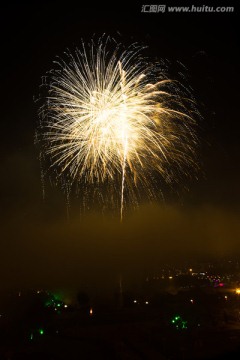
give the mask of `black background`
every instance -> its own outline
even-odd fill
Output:
[[[235,245],[229,249],[239,250],[239,228],[237,220],[239,216],[240,150],[239,132],[240,128],[239,113],[239,43],[238,39],[239,7],[232,2],[209,2],[193,1],[187,5],[235,6],[234,13],[142,13],[140,4],[135,6],[120,3],[100,4],[76,2],[36,1],[32,4],[14,2],[1,4],[1,117],[1,177],[2,239],[3,272],[12,280],[6,269],[9,262],[12,274],[22,273],[25,280],[29,275],[29,267],[39,275],[39,264],[43,262],[48,253],[48,269],[63,258],[63,254],[55,254],[54,264],[52,262],[55,247],[61,237],[58,222],[65,214],[64,201],[59,191],[49,188],[47,199],[43,202],[38,151],[34,143],[35,130],[38,123],[38,106],[34,100],[38,97],[42,76],[53,67],[53,60],[68,48],[72,49],[80,44],[81,40],[89,41],[93,35],[100,36],[105,33],[124,43],[139,42],[148,46],[150,55],[156,59],[167,59],[173,63],[179,61],[187,68],[188,81],[193,89],[202,117],[200,121],[200,144],[199,156],[202,164],[202,171],[199,177],[199,181],[192,184],[183,202],[195,209],[200,209],[197,218],[208,217],[205,210],[201,210],[204,205],[212,208],[209,223],[215,218],[215,214],[221,212],[221,216],[216,218],[216,226],[226,218],[232,220],[224,227],[226,234],[215,239],[217,243],[225,246],[229,241],[228,234],[233,231],[232,241]],[[83,246],[96,250],[90,257],[90,250],[86,250],[86,258],[90,262],[98,258],[98,246],[87,239]],[[154,221],[149,225],[157,231],[151,236],[156,243],[153,252],[157,249],[158,217],[156,210],[152,210]],[[182,240],[182,248],[194,249],[192,233],[187,241]],[[74,229],[74,240],[86,236],[87,230]],[[117,227],[113,226],[110,238],[124,237]],[[76,268],[77,261],[68,249],[66,264],[74,263]],[[164,0],[170,6],[185,6],[185,1],[173,2]],[[146,234],[146,243],[142,243],[141,255],[150,240]],[[207,236],[203,246],[197,245],[196,250],[206,249]],[[97,236],[107,229],[97,227]],[[101,234],[101,245],[109,242]],[[100,254],[99,258],[110,257],[110,253]],[[69,233],[69,229],[65,228],[64,240]],[[30,256],[32,263],[23,265]],[[141,264],[142,256],[138,255],[138,263]],[[35,258],[33,254],[33,248],[37,248]],[[123,243],[120,252],[125,253]],[[184,223],[180,227],[190,227]],[[133,226],[137,227],[137,218]],[[174,248],[174,239],[170,245]],[[66,248],[73,246],[69,242]],[[56,239],[50,244],[49,239]],[[146,212],[142,215],[146,218]]]

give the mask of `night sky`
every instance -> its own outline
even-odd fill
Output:
[[[1,234],[0,275],[2,287],[55,287],[76,288],[80,286],[101,287],[114,286],[120,273],[130,283],[147,273],[158,269],[164,261],[182,261],[193,258],[201,260],[209,256],[237,256],[240,252],[240,193],[239,88],[239,42],[237,38],[237,26],[239,22],[239,9],[235,6],[235,13],[197,14],[141,13],[141,6],[109,5],[82,4],[36,1],[34,5],[11,3],[1,6],[1,131]],[[198,153],[201,169],[198,180],[188,184],[189,191],[173,196],[166,194],[164,203],[144,204],[136,211],[129,211],[121,225],[117,215],[91,210],[81,214],[76,198],[67,219],[65,199],[60,189],[48,184],[46,197],[43,201],[38,148],[34,144],[35,131],[38,124],[38,105],[34,100],[38,97],[41,79],[53,66],[53,60],[67,49],[73,49],[80,44],[82,38],[87,41],[94,35],[101,36],[104,32],[127,44],[137,41],[148,46],[150,55],[155,59],[166,59],[173,65],[180,61],[186,68],[186,75],[192,88],[202,117],[199,121],[200,146]],[[168,2],[169,5],[184,5],[184,1]],[[235,5],[226,0],[224,6]],[[203,4],[193,0],[194,5]]]

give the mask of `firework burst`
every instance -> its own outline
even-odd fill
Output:
[[[41,122],[39,130],[44,155],[50,159],[51,166],[55,169],[58,179],[61,178],[71,189],[74,183],[85,189],[92,184],[99,189],[103,183],[110,185],[119,196],[122,219],[125,194],[134,202],[139,196],[139,189],[146,189],[150,196],[154,196],[155,191],[152,179],[159,177],[167,183],[174,183],[183,175],[188,175],[194,166],[196,138],[195,131],[195,122],[189,100],[184,99],[185,95],[177,82],[169,80],[158,64],[151,63],[142,57],[142,48],[135,43],[126,49],[108,39],[82,46],[73,53],[68,53],[65,60],[61,59],[57,62],[57,69],[51,71],[48,75],[47,87],[48,93],[45,104],[41,109]]]

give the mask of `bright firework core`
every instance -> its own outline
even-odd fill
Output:
[[[177,181],[183,174],[188,175],[194,164],[196,138],[194,129],[193,108],[190,101],[182,98],[186,97],[182,87],[167,78],[164,73],[159,72],[159,65],[148,63],[141,55],[142,48],[134,44],[125,50],[119,45],[114,44],[114,51],[110,39],[87,45],[82,44],[81,50],[77,49],[74,55],[68,54],[67,61],[59,60],[58,69],[49,73],[48,92],[46,103],[42,109],[42,118],[40,130],[44,154],[50,158],[51,166],[57,171],[57,178],[61,177],[72,187],[73,183],[92,184],[115,183],[114,189],[119,192],[122,219],[125,190],[130,198],[135,199],[139,187],[146,187],[150,195],[154,195],[154,187],[150,180],[156,173],[164,181],[170,183]]]

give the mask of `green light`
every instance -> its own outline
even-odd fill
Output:
[[[59,303],[58,302],[57,307],[60,307],[62,305]]]
[[[39,329],[39,334],[42,335],[44,334],[44,330],[43,329]]]
[[[175,316],[171,321],[172,324],[174,324],[177,330],[182,329],[187,329],[187,321],[184,321],[181,316],[177,315],[179,316]]]
[[[31,332],[30,336],[30,340],[33,340],[33,334]]]
[[[187,321],[182,321],[182,329],[187,329]]]

